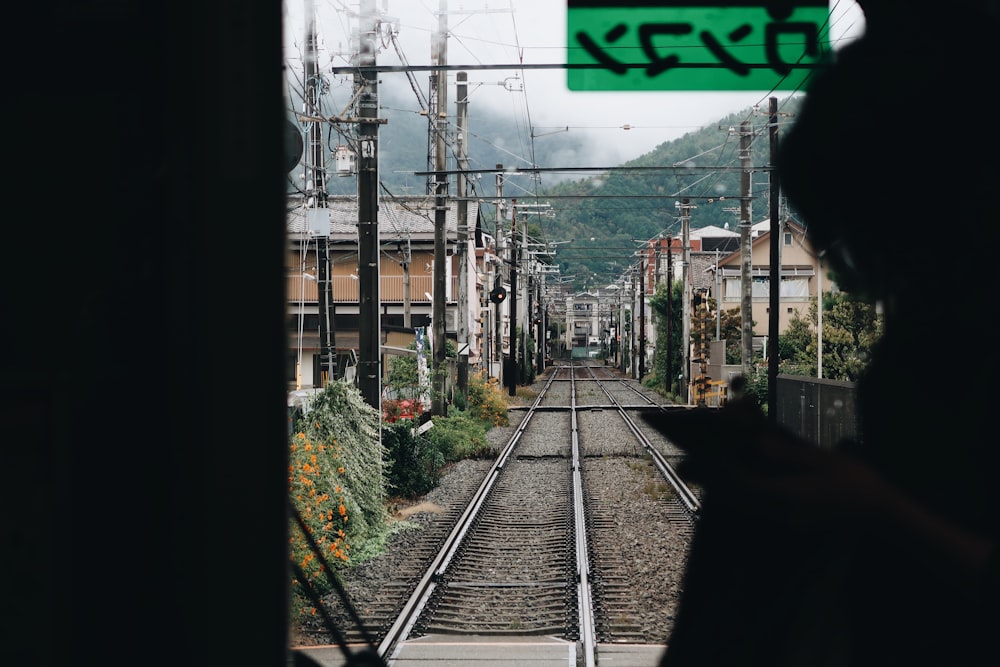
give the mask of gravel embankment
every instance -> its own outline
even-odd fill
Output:
[[[593,486],[592,501],[614,516],[613,532],[590,536],[600,541],[595,547],[595,558],[627,562],[624,579],[630,595],[643,602],[634,612],[638,618],[639,632],[651,643],[665,642],[671,629],[679,595],[691,530],[678,522],[675,508],[664,497],[654,477],[652,466],[638,459],[636,464],[617,464],[609,457],[620,453],[608,451],[586,459],[584,466],[585,479]],[[450,466],[437,487],[413,504],[397,508],[396,515],[419,528],[399,531],[391,537],[383,554],[344,573],[345,588],[357,606],[390,581],[421,538],[422,532],[439,518],[441,509],[465,502],[465,491],[470,481],[482,479],[490,462],[466,460]],[[628,430],[619,419],[611,419],[612,412],[604,412],[606,418],[586,417],[581,420],[581,446],[604,448],[600,443],[619,444],[632,440]],[[523,410],[510,410],[510,426],[492,428],[487,433],[488,441],[499,446],[505,444],[516,431],[524,414]],[[291,645],[330,643],[329,637],[301,632],[301,627],[292,628]],[[540,390],[544,383],[539,381],[532,389]]]

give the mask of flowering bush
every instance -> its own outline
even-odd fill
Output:
[[[388,534],[385,484],[383,478],[384,454],[379,435],[379,412],[365,403],[356,387],[341,381],[331,383],[309,401],[289,444],[288,484],[291,501],[328,565],[335,568],[353,564],[379,552]],[[290,558],[303,572],[306,581],[293,580],[294,605],[301,614],[305,598],[301,586],[308,586],[321,596],[332,588],[320,557],[310,547],[297,522],[293,520],[290,527]]]
[[[483,422],[489,426],[508,426],[509,422],[507,403],[500,391],[496,378],[485,378],[481,371],[469,377],[468,390],[468,413],[476,419]]]

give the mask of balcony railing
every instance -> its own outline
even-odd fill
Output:
[[[289,275],[286,282],[287,296],[289,302],[316,303],[318,298],[318,284],[316,280],[294,275]],[[350,276],[338,276],[332,278],[333,302],[338,303],[357,303],[359,299],[359,280]],[[404,302],[403,276],[381,276],[379,284],[379,302]],[[432,294],[433,276],[421,276],[410,277],[410,289],[411,303],[429,303],[428,295]],[[453,276],[451,280],[451,289],[447,300],[456,300],[458,292],[458,278]]]

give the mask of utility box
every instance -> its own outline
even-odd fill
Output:
[[[344,145],[338,145],[334,151],[334,156],[337,175],[341,177],[348,177],[356,174],[356,161],[354,152]]]

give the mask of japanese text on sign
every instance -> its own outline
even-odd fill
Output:
[[[568,88],[574,90],[794,90],[802,87],[812,71],[826,62],[830,54],[828,35],[829,8],[827,0],[790,0],[718,2],[699,0],[636,0],[623,2],[610,0],[568,0]]]

